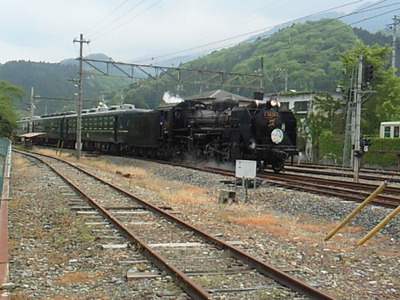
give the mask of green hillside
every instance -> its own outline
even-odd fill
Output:
[[[27,111],[30,97],[31,87],[34,87],[34,95],[41,97],[36,99],[36,105],[37,109],[35,114],[49,113],[64,110],[74,110],[76,88],[72,80],[78,78],[78,67],[74,65],[65,65],[52,63],[48,63],[25,61],[13,61],[0,65],[0,80],[4,80],[9,82],[14,85],[22,87],[26,94],[21,102],[15,103],[21,115],[30,113]],[[117,90],[129,83],[129,80],[117,77],[85,76],[83,80],[84,94],[84,99],[99,100],[99,91],[111,92]],[[93,107],[97,102],[84,102],[84,107]],[[62,98],[57,100],[47,98]],[[62,99],[71,99],[69,100],[60,100]]]
[[[186,68],[202,70],[214,70],[249,74],[260,73],[260,67],[261,57],[264,61],[265,92],[280,92],[285,90],[285,79],[287,75],[287,89],[300,91],[313,90],[333,91],[341,77],[342,68],[339,58],[339,53],[349,50],[358,38],[351,27],[336,19],[322,19],[318,21],[310,21],[283,29],[264,39],[258,39],[253,42],[246,42],[230,48],[220,50],[181,65],[182,68]],[[183,97],[199,93],[199,86],[189,84],[181,85],[175,82],[157,82],[153,81],[142,82],[136,89],[139,94],[143,95],[146,101],[152,101],[151,97],[161,98],[163,93],[167,90],[178,94]],[[240,90],[222,86],[221,88],[230,91],[250,97],[254,91],[250,90]],[[160,79],[168,79],[167,74]],[[216,89],[211,85],[208,89]],[[208,87],[203,87],[204,92]]]
[[[307,91],[315,90],[326,91],[332,91],[342,77],[343,67],[339,58],[340,53],[350,50],[358,38],[368,45],[390,43],[390,38],[380,33],[373,34],[361,29],[353,29],[348,25],[336,19],[322,19],[317,21],[309,21],[291,26],[280,30],[267,38],[260,38],[252,42],[245,42],[229,48],[219,50],[181,65],[182,68],[201,70],[210,70],[251,74],[261,74],[260,66],[262,57],[264,64],[265,93],[282,92],[286,90]],[[254,89],[232,88],[227,86],[199,85],[171,81],[171,76],[164,73],[156,79],[141,79],[133,83],[127,78],[86,75],[83,84],[84,99],[98,100],[100,91],[108,92],[107,99],[112,103],[134,103],[142,107],[155,107],[160,103],[163,95],[166,91],[185,97],[209,90],[222,89],[249,97],[253,94]],[[22,87],[26,93],[23,103],[18,104],[18,108],[26,113],[31,87],[35,87],[35,94],[44,97],[53,97],[73,99],[76,89],[71,79],[77,79],[77,66],[75,60],[66,60],[59,64],[55,64],[23,61],[14,61],[0,65],[0,79]],[[74,109],[74,100],[48,100],[41,98],[37,104],[37,113],[51,112]],[[107,56],[96,54],[95,58],[108,60]],[[97,103],[84,102],[84,107],[91,107]]]

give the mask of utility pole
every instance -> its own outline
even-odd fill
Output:
[[[359,172],[361,160],[360,137],[361,139],[361,99],[362,95],[361,90],[362,86],[363,66],[363,55],[361,52],[359,55],[358,66],[357,87],[355,95],[356,102],[355,111],[355,126],[354,149],[354,182],[359,182]]]
[[[33,119],[35,107],[34,102],[34,87],[31,87],[30,102],[30,115],[29,130],[27,131],[32,132],[33,132]]]
[[[286,93],[288,90],[288,73],[287,69],[283,69],[285,70],[285,84],[284,89]]]
[[[259,90],[260,92],[264,92],[264,57],[261,57],[260,60],[260,70],[261,75],[259,85]]]
[[[394,68],[395,68],[396,64],[395,63],[396,57],[395,59],[396,53],[396,36],[397,26],[400,22],[400,19],[395,15],[393,19],[393,23],[388,25],[388,27],[392,29],[392,43],[391,62],[391,67]],[[395,76],[395,69],[394,71],[393,70]]]
[[[74,44],[76,42],[80,43],[80,54],[78,59],[79,61],[79,68],[78,75],[79,73],[78,86],[78,96],[76,108],[77,108],[77,127],[76,148],[76,159],[79,160],[81,155],[82,133],[82,125],[81,127],[82,121],[82,82],[83,66],[82,68],[83,60],[83,45],[84,43],[89,44],[90,41],[87,41],[83,39],[83,34],[80,34],[80,38],[79,40],[75,39],[73,40]]]

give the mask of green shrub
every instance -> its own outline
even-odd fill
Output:
[[[329,131],[326,131],[322,133],[322,134],[319,138],[319,144],[318,159],[327,158],[329,158],[339,163],[342,161],[343,151],[343,136],[341,135],[333,135],[333,133]]]
[[[371,138],[371,144],[369,147],[369,151],[363,155],[363,163],[371,164],[390,165],[397,165],[398,161],[397,154],[400,154],[400,139],[382,138]]]

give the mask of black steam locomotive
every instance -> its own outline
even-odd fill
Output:
[[[285,161],[297,153],[296,144],[296,120],[294,116],[289,110],[281,108],[277,100],[263,101],[255,100],[250,104],[242,106],[231,98],[226,99],[207,104],[197,101],[186,100],[180,103],[162,105],[153,110],[136,109],[133,105],[126,104],[115,107],[99,107],[95,109],[82,111],[82,150],[97,151],[119,154],[157,158],[167,160],[179,157],[190,156],[194,158],[204,160],[215,159],[219,161],[234,161],[238,159],[257,160],[259,168],[270,165],[276,173],[283,169]],[[70,112],[23,119],[19,121],[20,134],[26,132],[38,133],[31,135],[35,144],[54,145],[62,141],[65,148],[75,148],[77,129],[77,116],[75,112]]]

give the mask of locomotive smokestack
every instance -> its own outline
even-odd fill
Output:
[[[262,92],[254,92],[253,94],[253,98],[256,100],[263,100],[264,98],[264,93]]]

